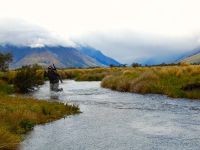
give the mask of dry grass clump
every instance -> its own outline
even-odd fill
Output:
[[[190,63],[185,62],[181,62],[180,61],[179,66],[190,66]]]
[[[77,81],[101,81],[107,74],[108,76],[108,74],[104,72],[102,73],[96,73],[92,74],[90,73],[86,73],[82,75],[77,76],[75,79]]]
[[[94,68],[92,69],[68,69],[60,70],[59,72],[64,79],[73,79],[77,81],[100,81],[106,76],[120,71],[120,68]]]
[[[32,99],[28,98],[24,98],[5,96],[0,96],[0,145],[0,149],[11,149],[16,148],[16,147],[22,139],[21,135],[24,134],[33,129],[34,125],[39,124],[46,123],[64,117],[65,115],[69,115],[79,113],[80,111],[78,106],[74,106],[66,104],[66,105],[56,102],[50,102]]]
[[[126,70],[122,72],[121,71],[117,73],[113,73],[112,75],[107,76],[102,80],[101,85],[102,87],[106,87],[111,89],[120,91],[125,92],[129,90],[130,88],[130,83],[129,81],[136,78],[137,76],[138,78],[139,73],[135,70]],[[117,83],[119,84],[116,84]]]
[[[155,88],[154,84],[158,82],[159,78],[158,74],[157,76],[153,71],[147,71],[143,73],[137,78],[132,81],[131,80],[130,87],[129,91],[131,92],[142,93],[144,94],[145,93],[151,93],[153,88]]]
[[[0,149],[8,150],[11,149],[16,149],[16,148],[21,140],[22,139],[18,136],[9,132],[5,129],[4,128],[0,128]]]
[[[123,75],[129,75],[133,74],[134,71],[135,73],[135,70],[131,71],[133,70],[125,70],[124,72],[123,70]]]
[[[156,93],[163,94],[167,95],[171,97],[180,97],[191,98],[200,99],[200,66],[198,65],[194,65],[182,64],[178,66],[151,67],[144,67],[124,69],[121,74],[116,75],[114,74],[104,78],[101,83],[102,87],[109,88],[114,90],[132,92],[145,94],[146,93]],[[190,85],[194,85],[192,89],[188,90],[184,90],[183,87],[192,86]]]

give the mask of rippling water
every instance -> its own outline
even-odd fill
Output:
[[[155,95],[143,95],[117,92],[106,89],[100,88],[100,82],[78,82],[67,80],[61,85],[64,91],[60,93],[50,93],[48,83],[42,86],[39,91],[35,92],[33,96],[40,99],[47,99],[50,101],[58,101],[79,104],[80,108],[83,113],[65,118],[59,120],[45,125],[36,126],[33,131],[29,134],[21,145],[21,150],[109,150],[186,150],[200,150],[200,101],[194,101],[183,99],[172,99],[165,96]]]

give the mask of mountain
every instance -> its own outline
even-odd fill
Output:
[[[148,58],[144,58],[136,59],[136,63],[137,62],[143,65],[156,65],[164,63],[168,64],[173,63],[182,56],[178,55],[180,54],[174,54],[172,55],[156,56]]]
[[[10,52],[13,54],[14,58],[12,65],[11,63],[11,68],[17,68],[22,66],[25,65],[35,64],[36,63],[45,66],[47,66],[53,63],[59,67],[63,68],[70,67],[87,67],[104,66],[104,64],[100,63],[93,58],[81,52],[75,48],[71,47],[58,46],[54,46],[34,47],[25,46],[5,45],[1,45],[0,47],[0,51],[6,52]]]
[[[200,64],[200,53],[199,53],[197,54],[196,54],[192,56],[185,58],[182,60],[181,61],[181,62],[185,62],[193,64]]]
[[[111,64],[115,66],[119,66],[120,64],[120,63],[113,59],[107,56],[106,56],[100,51],[91,47],[87,46],[80,46],[78,47],[77,48],[77,49],[88,56],[93,58],[94,59],[99,63],[104,65],[107,66],[111,65]]]
[[[178,60],[176,61],[179,62],[184,62],[194,64],[195,63],[196,64],[200,64],[200,48],[197,48],[192,51],[185,53],[185,55]]]

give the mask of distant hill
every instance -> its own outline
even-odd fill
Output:
[[[193,64],[195,63],[196,64],[200,64],[200,53],[193,55],[185,58],[181,60],[181,62],[185,62]]]
[[[90,57],[91,57],[97,61],[97,62],[106,66],[112,65],[111,64],[115,66],[119,66],[120,64],[120,63],[113,59],[107,56],[106,56],[101,52],[100,51],[88,46],[81,46],[77,47],[78,50],[87,55]]]
[[[85,48],[80,48],[78,51],[77,49],[72,47],[56,46],[33,47],[25,46],[4,45],[0,45],[0,51],[9,52],[13,53],[14,59],[14,60],[12,64],[11,63],[11,68],[16,68],[20,67],[24,65],[28,65],[37,63],[43,66],[47,66],[53,63],[59,67],[65,68],[68,67],[91,67],[102,66],[106,66],[111,63],[119,64],[114,60],[104,55],[100,52],[94,50],[94,53],[91,47],[90,52],[85,50]]]
[[[195,63],[196,64],[200,64],[200,48],[198,48],[190,52],[186,53],[185,54],[182,58],[181,58],[176,62],[184,62],[194,64]]]

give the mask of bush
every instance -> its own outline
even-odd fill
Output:
[[[14,82],[14,86],[17,92],[25,93],[30,91],[33,90],[34,87],[39,85],[43,84],[44,80],[44,75],[43,71],[39,72],[37,66],[23,66],[21,69],[17,70],[16,77],[15,75]]]
[[[130,66],[135,67],[141,67],[142,65],[138,63],[132,63],[132,65]]]
[[[24,129],[24,133],[25,133],[33,129],[34,125],[34,123],[29,120],[21,120],[19,124],[22,129]]]
[[[1,83],[0,81],[0,94],[10,94],[14,92],[14,90],[13,86],[6,83]]]
[[[0,52],[0,70],[3,71],[7,71],[9,67],[9,63],[11,63],[13,58],[12,54],[10,53],[4,53]]]

